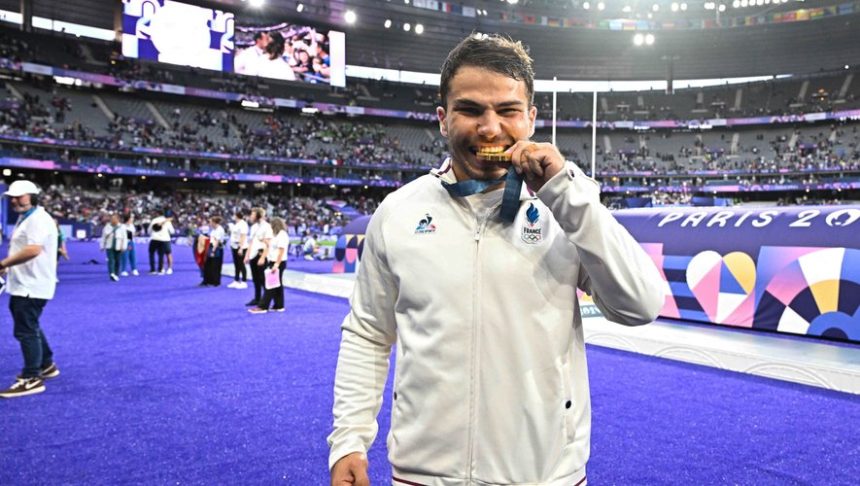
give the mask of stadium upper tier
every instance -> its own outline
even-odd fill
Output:
[[[251,112],[234,102],[117,87],[59,85],[55,77],[20,73],[13,64],[5,66],[9,79],[0,86],[0,134],[7,166],[17,166],[9,160],[36,155],[63,165],[58,168],[130,175],[148,174],[181,177],[229,178],[238,174],[274,175],[273,182],[353,183],[388,186],[402,184],[438,164],[447,149],[433,121],[303,114],[294,108]],[[620,187],[643,184],[623,176],[673,176],[673,184],[687,183],[702,186],[727,174],[751,182],[757,174],[780,174],[773,181],[790,184],[811,181],[810,172],[841,176],[841,171],[857,172],[859,161],[857,125],[845,120],[811,124],[780,123],[709,130],[669,129],[641,131],[600,129],[596,145],[598,172]],[[0,57],[39,62],[92,72],[98,70],[116,76],[265,96],[323,101],[343,106],[360,105],[424,113],[430,120],[437,101],[435,88],[379,82],[354,83],[346,90],[271,81],[122,60],[107,46],[30,34],[23,36],[8,31],[0,35]],[[860,107],[860,81],[855,82],[856,70],[842,70],[813,76],[701,89],[680,89],[673,94],[646,92],[600,94],[598,116],[601,121],[691,119],[768,115],[783,116]],[[568,158],[584,164],[590,159],[591,131],[560,128],[557,143]],[[590,119],[591,95],[559,93],[558,102],[560,119]],[[539,93],[534,101],[546,119],[552,112],[551,96]],[[539,128],[536,139],[549,141],[549,130]]]
[[[283,98],[336,104],[432,113],[438,101],[437,87],[410,85],[350,78],[346,89],[273,80],[122,59],[116,44],[31,33],[24,33],[0,27],[0,57],[84,71],[108,74],[127,80],[142,80],[244,94],[250,97]],[[598,108],[598,118],[602,121],[641,120],[677,120],[761,116],[774,116],[860,108],[860,79],[855,80],[859,71],[856,67],[760,82],[704,88],[686,88],[683,81],[676,81],[674,94],[652,91],[616,93],[601,93]],[[590,120],[592,116],[591,93],[560,92],[558,98],[558,119],[563,120]],[[552,114],[551,94],[537,94],[536,99],[540,118],[550,119]]]
[[[0,114],[0,137],[6,158],[39,156],[110,173],[113,166],[121,166],[215,174],[271,174],[302,179],[318,177],[325,183],[328,177],[400,184],[422,173],[445,156],[446,146],[435,125],[429,122],[357,119],[300,114],[293,111],[262,113],[192,98],[185,101],[134,94],[74,89],[50,83],[36,83],[6,82],[0,96],[5,99]],[[605,176],[629,175],[688,177],[718,178],[728,173],[748,178],[757,174],[779,174],[776,180],[809,181],[808,173],[860,172],[860,123],[837,124],[774,125],[703,131],[656,130],[641,132],[626,130],[600,130],[597,137],[598,173]],[[559,130],[557,144],[567,157],[584,165],[590,158],[591,132],[579,129]],[[550,130],[538,130],[535,140],[550,141]]]
[[[640,2],[605,2],[605,9],[597,8],[598,2],[557,0],[559,5],[544,5],[543,0],[520,1],[516,6],[499,0],[469,0],[454,2],[392,2],[377,0],[325,1],[305,0],[300,13],[294,0],[266,0],[263,9],[246,0],[185,1],[189,3],[234,12],[237,20],[258,25],[293,22],[346,32],[346,61],[351,65],[397,68],[421,72],[436,72],[444,56],[465,35],[473,31],[508,34],[531,46],[539,79],[550,79],[554,74],[564,79],[620,80],[665,78],[670,62],[677,80],[789,73],[808,73],[860,63],[860,29],[856,28],[860,10],[856,0],[811,0],[778,4],[774,2],[735,10],[730,2],[674,2],[690,4],[687,10],[671,12],[668,1]],[[18,13],[26,3],[34,16],[104,29],[106,35],[119,29],[121,2],[114,0],[0,0],[0,9]],[[657,39],[649,48],[636,48],[632,41],[635,32],[652,32]],[[403,29],[406,22],[424,26],[421,36]],[[348,25],[343,14],[348,9],[356,11],[358,21]],[[774,15],[795,22],[775,22]],[[663,7],[657,12],[649,9],[658,2]],[[390,28],[383,28],[384,20],[391,20]],[[587,11],[583,7],[586,2],[594,5]]]

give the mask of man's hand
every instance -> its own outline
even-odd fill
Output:
[[[355,452],[347,455],[338,460],[334,465],[331,471],[331,486],[370,486],[370,482],[367,474],[368,462],[365,454],[359,452]]]
[[[556,147],[549,143],[538,143],[527,140],[520,140],[505,152],[511,155],[512,167],[518,174],[522,174],[527,185],[533,192],[537,192],[543,185],[564,168],[565,159]]]

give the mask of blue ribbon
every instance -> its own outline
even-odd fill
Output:
[[[515,170],[509,170],[506,175],[497,179],[483,180],[468,180],[455,183],[449,183],[442,180],[442,185],[452,197],[464,197],[483,192],[488,188],[499,183],[504,183],[504,190],[500,214],[500,219],[509,223],[514,221],[520,206],[520,197],[523,180],[522,176],[517,174]]]

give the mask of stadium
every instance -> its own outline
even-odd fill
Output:
[[[860,0],[335,0],[0,0],[0,269],[6,317],[0,345],[0,484],[254,484],[543,485],[856,484],[860,466],[860,152]]]

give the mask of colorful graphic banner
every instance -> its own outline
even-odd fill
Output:
[[[833,339],[860,342],[860,206],[832,207],[801,207],[765,209],[723,208],[687,208],[632,210],[618,211],[614,215],[640,243],[661,271],[668,295],[661,313],[663,317]]]

